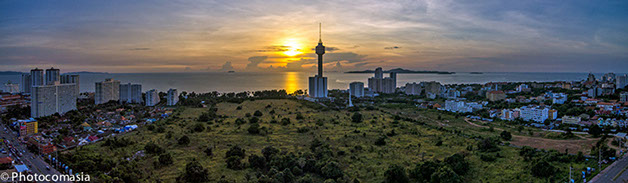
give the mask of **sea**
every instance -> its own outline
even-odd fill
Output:
[[[226,92],[257,91],[261,90],[284,89],[290,93],[300,89],[305,91],[308,86],[308,78],[315,73],[303,72],[237,72],[233,73],[221,72],[198,72],[194,73],[80,73],[80,92],[94,92],[95,83],[110,77],[123,83],[137,83],[142,85],[142,90],[147,91],[153,89],[160,91],[166,91],[172,87],[182,91],[202,93],[211,91]],[[458,72],[454,74],[397,74],[397,86],[403,86],[407,83],[427,81],[436,81],[445,84],[481,84],[489,82],[524,82],[573,81],[579,81],[587,78],[588,73],[539,73],[517,72],[508,73],[504,72],[489,72],[479,73]],[[323,74],[328,78],[328,89],[348,89],[350,82],[364,82],[366,87],[368,78],[374,75],[370,73],[352,73],[328,72]],[[0,75],[0,81],[3,85],[1,90],[5,90],[4,82],[21,83],[21,75]],[[604,74],[595,73],[598,78]]]

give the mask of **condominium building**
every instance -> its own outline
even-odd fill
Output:
[[[64,74],[60,76],[60,83],[63,84],[67,84],[72,83],[76,85],[76,91],[77,95],[80,94],[80,76],[75,74]]]
[[[482,109],[483,105],[476,102],[470,102],[451,100],[447,100],[445,103],[445,109],[446,111],[464,113],[469,113],[478,110]]]
[[[106,103],[110,101],[118,101],[120,96],[119,92],[120,92],[119,88],[120,86],[120,81],[114,80],[110,78],[109,78],[104,81],[95,83],[95,104],[101,104]]]
[[[396,90],[396,76],[397,74],[393,72],[390,73],[390,77],[383,78],[383,71],[381,67],[379,67],[375,70],[375,74],[374,77],[369,78],[368,81],[368,87],[370,91],[382,93],[394,93]]]
[[[122,104],[122,102],[131,103],[141,103],[142,101],[142,86],[139,84],[133,84],[130,83],[126,84],[120,84],[119,91],[119,99]]]
[[[157,105],[160,101],[159,93],[154,89],[147,91],[145,97],[146,97],[145,102],[146,100],[146,106],[153,106]]]
[[[579,124],[580,120],[581,122],[581,117],[575,116],[563,116],[562,119],[562,123],[565,124]]]
[[[364,95],[364,83],[360,82],[354,82],[350,83],[350,87],[349,85],[351,95],[357,97],[363,97]]]
[[[31,92],[32,82],[31,75],[27,73],[21,75],[21,92],[23,93],[30,94]]]
[[[31,87],[34,86],[39,86],[44,85],[44,73],[42,69],[35,68],[30,71],[31,83]]]
[[[19,84],[11,82],[12,81],[8,81],[8,82],[4,84],[4,88],[5,92],[7,92],[12,94],[16,94],[20,92],[20,88]]]
[[[488,92],[487,92],[486,96],[489,101],[495,101],[504,100],[506,98],[506,94],[502,91],[490,91]]]
[[[533,121],[541,123],[550,118],[549,114],[550,110],[550,109],[545,107],[533,106],[525,106],[520,108],[520,116],[523,120],[528,121]]]
[[[61,84],[60,85],[58,81],[50,85],[34,86],[31,91],[31,117],[37,117],[48,116],[57,113],[62,114],[71,110],[75,110],[76,108],[77,95],[76,90],[76,84]]]
[[[55,84],[56,81],[60,81],[60,71],[59,69],[51,68],[50,69],[46,69],[46,73],[45,75],[46,81],[46,85],[51,85]]]
[[[405,88],[405,94],[408,95],[419,95],[421,94],[423,90],[423,86],[421,84],[417,83],[406,83]]]
[[[628,92],[624,92],[620,93],[620,101],[623,102],[628,102]]]
[[[179,100],[179,96],[177,90],[172,88],[168,90],[167,95],[167,105],[169,106],[173,106],[177,104]]]
[[[625,74],[623,75],[616,76],[616,80],[615,81],[617,90],[618,89],[623,88],[627,86],[628,84],[628,75]]]

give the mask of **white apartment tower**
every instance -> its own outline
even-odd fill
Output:
[[[46,73],[45,75],[46,81],[46,85],[51,85],[55,84],[56,81],[60,81],[60,71],[59,69],[51,68],[50,69],[46,69]]]
[[[23,93],[30,94],[31,92],[32,82],[31,75],[26,73],[21,75],[21,92]]]
[[[64,74],[60,76],[60,83],[63,84],[68,84],[72,83],[76,85],[76,92],[78,96],[80,93],[80,76],[75,74]]]
[[[133,84],[130,83],[126,84],[120,84],[119,93],[119,99],[122,104],[122,102],[131,103],[141,103],[142,101],[142,88],[140,84]]]
[[[160,101],[159,93],[154,89],[147,91],[145,96],[146,98],[146,106],[153,106],[157,105]]]
[[[31,83],[31,87],[34,86],[39,86],[44,85],[44,73],[42,69],[35,68],[30,71]]]
[[[109,102],[110,101],[118,101],[119,99],[119,93],[120,81],[114,80],[110,78],[109,78],[104,81],[95,83],[95,103],[96,105]]]
[[[78,96],[76,92],[76,84],[60,84],[57,80],[57,82],[47,85],[35,86],[31,88],[31,117],[39,117],[48,116],[57,113],[62,114],[71,110],[76,110],[76,102]]]
[[[169,106],[173,106],[177,104],[179,100],[177,89],[174,89],[172,88],[168,90],[167,95],[167,105]]]
[[[350,91],[351,95],[355,96],[356,97],[363,97],[364,95],[364,83],[360,82],[351,82],[349,88],[350,86]]]

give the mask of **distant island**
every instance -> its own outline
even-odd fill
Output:
[[[23,72],[13,71],[0,71],[0,75],[19,75],[23,74]]]
[[[481,72],[470,72],[470,74],[484,74]]]
[[[382,72],[387,73],[393,72],[398,73],[419,74],[455,74],[455,72],[439,71],[417,71],[399,68],[395,68],[397,69],[386,70]],[[349,71],[344,73],[373,73],[376,71],[372,70],[365,70],[363,71]]]
[[[110,74],[107,72],[96,72],[84,71],[80,71],[78,72],[74,72],[64,73],[67,74]]]

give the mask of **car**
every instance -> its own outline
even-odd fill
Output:
[[[47,168],[45,169],[50,170],[50,167],[48,166],[45,167]]]

